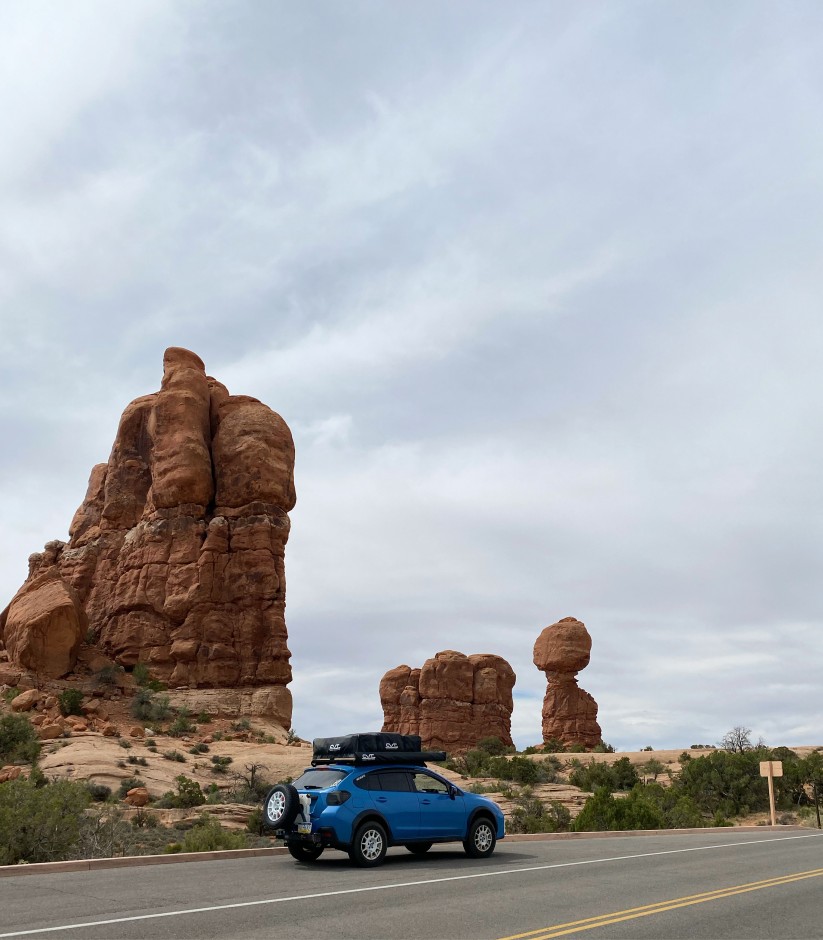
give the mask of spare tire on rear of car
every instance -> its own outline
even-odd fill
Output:
[[[277,784],[268,791],[263,803],[263,827],[270,829],[287,829],[291,826],[300,810],[300,802],[298,790],[291,784]]]

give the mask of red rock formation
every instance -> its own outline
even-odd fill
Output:
[[[545,672],[548,682],[542,713],[543,741],[560,740],[566,745],[579,744],[591,749],[601,741],[601,730],[597,720],[598,705],[590,694],[578,687],[575,675],[589,664],[591,649],[591,638],[584,624],[571,616],[543,629],[535,644],[533,660],[538,669]]]
[[[465,655],[455,651],[447,650],[426,661],[420,670],[402,664],[386,673],[380,683],[380,694],[384,715],[383,731],[420,735],[425,748],[459,753],[476,746],[483,737],[496,737],[508,745],[512,744],[511,735],[512,691],[516,677],[510,665],[501,657],[489,654]]]
[[[51,542],[42,553],[31,556],[29,578],[0,618],[0,631],[12,664],[51,676],[63,676],[74,667],[80,645],[88,630],[97,648],[128,668],[145,661],[154,676],[176,687],[245,689],[267,716],[291,727],[290,669],[286,627],[284,551],[289,532],[289,512],[295,504],[293,440],[284,420],[255,398],[230,395],[225,386],[206,375],[202,360],[187,349],[171,348],[165,352],[161,390],[135,400],[124,410],[108,463],[93,467],[86,496],[70,524],[70,543]]]

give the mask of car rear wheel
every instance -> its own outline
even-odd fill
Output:
[[[355,833],[349,853],[351,860],[360,867],[372,867],[381,864],[385,857],[387,849],[387,835],[383,826],[376,822],[367,822],[360,826]]]
[[[295,842],[290,842],[287,846],[288,850],[292,857],[298,861],[308,863],[315,862],[321,855],[323,851],[323,847],[318,845]]]
[[[493,853],[496,843],[496,835],[493,823],[487,817],[478,817],[471,823],[467,837],[463,844],[466,853],[472,858],[484,858],[489,856]]]
[[[429,842],[419,842],[417,843],[411,843],[406,845],[406,847],[413,855],[424,855],[429,851],[433,843]]]
[[[271,829],[286,829],[290,827],[300,809],[299,795],[297,790],[292,784],[278,784],[271,788],[265,798],[263,805],[263,822],[265,827]]]

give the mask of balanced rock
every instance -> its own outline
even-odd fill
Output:
[[[475,747],[482,738],[497,737],[506,745],[511,745],[512,691],[516,677],[509,663],[493,654],[476,654],[469,656],[448,649],[438,653],[417,670],[403,664],[387,672],[380,683],[380,696],[384,714],[383,731],[421,735],[424,748],[459,753]]]
[[[86,496],[70,524],[70,542],[52,542],[29,559],[29,578],[0,617],[0,634],[13,664],[50,677],[64,676],[74,668],[87,632],[95,644],[83,650],[86,662],[104,655],[128,670],[145,662],[152,676],[174,687],[243,689],[270,693],[252,696],[270,720],[291,727],[290,661],[285,620],[285,550],[295,498],[292,435],[282,418],[254,397],[230,395],[225,386],[207,374],[200,358],[188,350],[170,347],[164,355],[161,390],[135,399],[123,412],[109,460],[93,468]]]
[[[601,729],[597,721],[598,705],[592,696],[577,685],[576,674],[589,664],[591,651],[591,638],[584,624],[572,617],[567,617],[543,630],[535,643],[533,657],[534,665],[546,674],[548,682],[542,713],[543,742],[557,740],[566,745],[581,745],[590,749],[601,742]]]

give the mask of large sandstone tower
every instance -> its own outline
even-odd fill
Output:
[[[533,657],[534,665],[546,674],[548,684],[542,711],[542,727],[544,743],[557,739],[567,745],[578,744],[591,749],[601,741],[601,729],[597,721],[598,705],[592,696],[578,686],[576,674],[587,666],[590,660],[592,640],[584,624],[573,617],[567,617],[543,630],[535,643]]]
[[[169,348],[164,355],[161,390],[135,400],[124,410],[108,463],[93,467],[86,497],[71,522],[69,543],[49,542],[44,552],[30,556],[28,579],[0,618],[0,635],[13,664],[53,679],[71,672],[83,641],[100,649],[126,668],[145,661],[153,675],[174,687],[247,689],[255,713],[291,727],[290,663],[285,620],[284,551],[289,532],[289,512],[295,504],[293,439],[282,417],[254,398],[234,395],[207,373],[199,357],[186,349]]]

